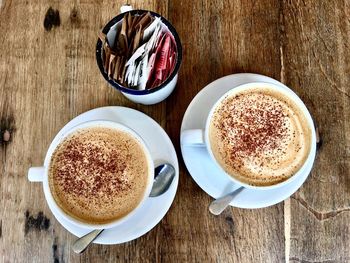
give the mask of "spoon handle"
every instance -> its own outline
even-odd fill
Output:
[[[226,195],[215,200],[210,204],[209,209],[209,210],[212,214],[217,215],[221,214],[231,202],[244,188],[245,187],[241,187]]]
[[[101,234],[104,229],[98,229],[90,232],[84,236],[76,240],[72,246],[73,251],[76,253],[82,253],[90,244],[92,242]]]

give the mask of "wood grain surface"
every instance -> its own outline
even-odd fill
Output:
[[[94,51],[98,32],[119,10],[124,1],[43,1],[20,1],[0,0],[0,220],[0,262],[239,262],[350,262],[350,18],[350,2],[346,0],[314,1],[309,0],[205,1],[165,0],[129,1],[134,8],[148,9],[162,14],[175,26],[181,39],[184,53],[177,88],[165,102],[150,107],[131,103],[106,83],[97,68]],[[106,246],[93,244],[83,255],[75,255],[70,246],[76,238],[62,227],[49,210],[40,184],[29,183],[26,176],[29,167],[41,165],[48,146],[55,135],[69,120],[88,110],[107,105],[121,105],[137,109],[149,115],[164,127],[176,147],[180,163],[180,184],[175,201],[164,219],[151,232],[136,240],[120,245]],[[179,149],[179,131],[183,115],[192,98],[210,82],[220,77],[239,72],[252,72],[266,75],[280,80],[295,91],[305,102],[319,128],[322,140],[313,170],[303,187],[285,202],[264,209],[250,210],[231,208],[218,217],[209,214],[208,208],[211,198],[202,191],[191,178],[183,163]]]

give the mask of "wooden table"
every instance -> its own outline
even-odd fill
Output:
[[[190,1],[186,0],[160,1],[156,0],[130,1],[132,7],[153,10],[169,19],[178,31],[183,45],[183,61],[176,90],[165,102],[152,106],[135,105],[110,87],[102,77],[96,65],[94,50],[98,32],[104,24],[117,14],[123,1],[23,1],[0,0],[0,210],[0,262],[244,262],[350,262],[350,5],[349,1],[294,0],[290,1],[265,0],[249,1]],[[41,165],[50,141],[65,123],[79,114],[91,109],[107,105],[122,105],[142,111],[160,123],[168,133],[177,149],[181,168],[178,192],[170,211],[157,227],[142,237],[126,244],[113,246],[93,245],[83,255],[76,255],[70,248],[76,238],[62,227],[53,216],[46,203],[41,184],[30,184],[26,178],[28,167]],[[303,99],[318,125],[323,141],[310,176],[301,189],[286,201],[268,208],[254,210],[228,209],[218,217],[209,214],[208,208],[211,198],[198,187],[186,170],[179,151],[179,133],[181,121],[186,108],[195,95],[210,82],[223,76],[238,72],[255,72],[278,79],[290,87]],[[50,14],[44,22],[50,8]]]

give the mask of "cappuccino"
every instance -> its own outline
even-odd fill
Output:
[[[278,90],[266,87],[253,87],[237,93],[231,93],[224,98],[214,110],[209,127],[209,135],[210,147],[217,162],[230,176],[244,183],[255,186],[267,186],[277,184],[286,180],[295,174],[301,167],[307,159],[311,146],[311,129],[304,114],[291,98]]]
[[[60,208],[67,214],[83,222],[91,224],[107,224],[125,216],[135,209],[142,200],[148,184],[149,176],[149,166],[143,145],[132,135],[122,130],[103,127],[92,127],[80,129],[74,132],[58,145],[52,156],[49,169],[49,186],[54,199]]]

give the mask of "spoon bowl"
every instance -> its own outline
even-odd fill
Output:
[[[175,175],[175,168],[170,164],[164,164],[155,168],[155,177],[151,192],[149,196],[152,197],[156,197],[161,195],[166,192],[169,188],[172,182]]]

